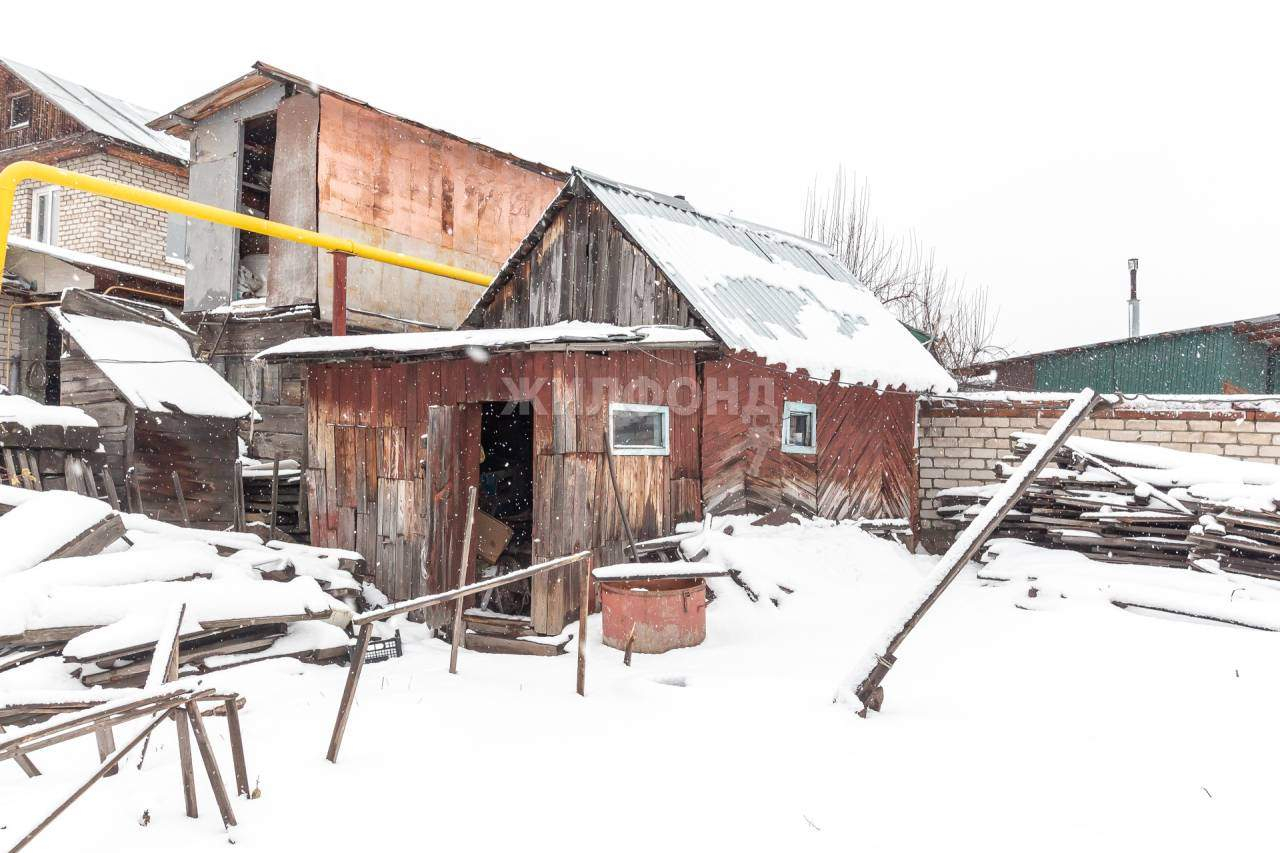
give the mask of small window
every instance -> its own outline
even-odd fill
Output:
[[[612,451],[617,455],[669,455],[669,409],[664,406],[621,404],[610,405],[610,439]]]
[[[30,124],[32,113],[32,97],[30,92],[10,96],[8,104],[8,129],[12,130],[26,127]]]
[[[34,190],[32,194],[31,207],[30,238],[38,242],[57,246],[58,206],[58,197],[57,188],[46,186]]]
[[[787,401],[784,405],[782,443],[782,450],[787,453],[808,454],[816,454],[816,404]]]

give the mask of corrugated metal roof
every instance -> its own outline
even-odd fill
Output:
[[[91,131],[186,162],[189,155],[187,142],[148,128],[147,123],[157,117],[158,113],[51,75],[37,69],[6,59],[1,61],[8,69],[21,78],[35,91],[52,102]]]
[[[825,380],[838,370],[842,381],[923,390],[952,390],[955,386],[951,377],[855,276],[820,243],[736,219],[702,214],[685,200],[624,185],[581,171],[574,171],[635,242],[647,253],[728,348],[746,350]]]

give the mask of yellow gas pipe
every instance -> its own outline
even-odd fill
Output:
[[[0,269],[3,269],[7,253],[7,240],[3,239],[9,232],[15,193],[18,185],[25,180],[40,181],[219,224],[276,238],[436,275],[476,285],[487,286],[493,280],[487,275],[337,237],[231,211],[178,197],[89,176],[30,161],[18,161],[0,170]]]

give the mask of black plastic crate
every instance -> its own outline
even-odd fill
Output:
[[[400,631],[398,629],[393,637],[385,639],[372,639],[367,647],[364,659],[365,663],[379,662],[401,657],[403,653]]]

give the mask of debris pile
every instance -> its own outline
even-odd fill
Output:
[[[1102,562],[1189,568],[1207,572],[1226,571],[1280,580],[1280,466],[1138,444],[1077,437],[1070,439],[1021,498],[998,529],[996,536],[1023,540],[1045,547],[1073,550]],[[988,486],[951,488],[939,493],[941,516],[963,527],[1000,487],[997,483]],[[1016,432],[1011,438],[1012,454],[996,464],[997,476],[1003,480],[1041,439],[1040,435]]]
[[[264,540],[253,534],[182,527],[135,514],[115,512],[104,502],[65,491],[34,492],[0,485],[0,541],[6,543],[0,558],[0,685],[5,672],[40,658],[60,656],[69,674],[86,686],[137,687],[146,680],[160,625],[176,605],[186,604],[180,630],[179,674],[204,673],[270,657],[292,657],[317,663],[345,658],[349,640],[347,628],[359,598],[376,593],[362,588],[353,575],[363,567],[358,553]]]

